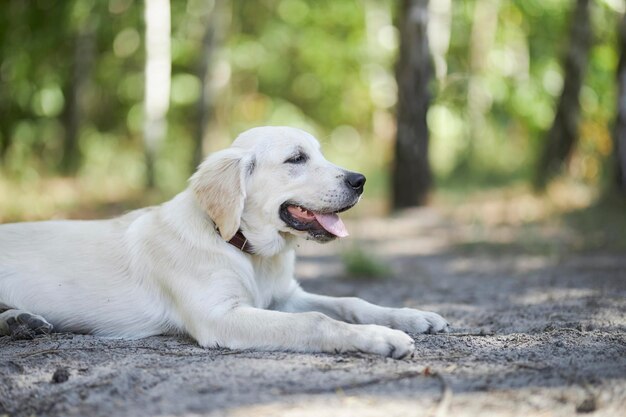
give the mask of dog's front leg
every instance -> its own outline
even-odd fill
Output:
[[[188,333],[203,347],[221,346],[236,349],[285,350],[304,352],[344,352],[357,351],[401,358],[412,353],[414,349],[414,340],[401,331],[393,330],[382,326],[350,324],[336,320],[318,312],[292,313],[268,310],[252,307],[249,292],[241,279],[225,275],[215,274],[208,282],[182,277],[177,281],[177,286],[171,288],[179,318]]]
[[[253,307],[249,288],[242,277],[233,276],[227,273],[213,273],[210,279],[201,281],[187,277],[179,277],[176,287],[170,287],[180,317],[186,330],[201,346],[208,347],[220,346],[235,349],[281,350],[305,352],[327,352],[332,353],[357,351],[399,358],[405,357],[414,351],[414,342],[412,338],[400,331],[387,328],[382,326],[350,324],[336,320],[318,312],[304,312],[294,313],[267,310]]]
[[[278,310],[293,312],[315,311],[323,313],[331,317],[351,323],[362,324],[373,324],[385,326],[412,333],[426,333],[447,332],[449,328],[449,323],[438,314],[410,308],[388,308],[375,305],[355,297],[332,297],[308,293],[299,288],[278,306]]]
[[[333,353],[357,351],[399,358],[405,357],[414,351],[414,340],[404,333],[381,326],[350,324],[335,320],[323,314],[316,312],[290,313],[260,309],[247,306],[239,306],[214,316],[202,323],[198,323],[191,332],[201,346],[220,346],[237,349],[282,350],[305,352],[329,352]]]

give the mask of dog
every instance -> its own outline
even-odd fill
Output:
[[[23,327],[36,334],[53,331],[83,333],[114,338],[142,338],[154,335],[187,333],[203,347],[310,352],[364,352],[402,359],[414,351],[414,339],[404,332],[419,333],[448,332],[449,324],[438,314],[407,308],[396,309],[377,306],[355,297],[334,298],[305,292],[294,279],[295,243],[299,237],[322,243],[349,235],[338,214],[359,202],[366,179],[363,175],[340,168],[323,158],[317,139],[302,130],[288,127],[257,127],[240,134],[230,147],[212,154],[198,168],[189,181],[187,189],[160,206],[143,208],[109,220],[32,222],[0,225],[0,334],[11,334]]]

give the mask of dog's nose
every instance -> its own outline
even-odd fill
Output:
[[[359,173],[351,173],[346,174],[345,180],[348,186],[355,190],[360,194],[363,192],[363,187],[366,181],[366,177]]]

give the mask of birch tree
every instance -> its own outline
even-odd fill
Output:
[[[144,123],[143,128],[146,162],[146,176],[147,186],[152,189],[155,185],[155,161],[157,152],[166,137],[167,127],[167,114],[169,106],[171,78],[171,13],[169,0],[145,0],[145,33],[146,53],[145,76],[144,109]]]

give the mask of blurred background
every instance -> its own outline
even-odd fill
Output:
[[[626,97],[621,64],[624,0],[339,0],[180,0],[13,0],[0,2],[0,222],[58,218],[89,218],[117,214],[132,208],[165,200],[181,190],[203,155],[226,146],[243,130],[260,125],[288,125],[303,128],[319,138],[327,157],[338,164],[367,174],[369,184],[356,216],[389,214],[395,209],[429,204],[448,208],[460,216],[475,216],[486,222],[534,222],[569,213],[583,213],[574,221],[600,233],[598,246],[623,239],[626,229],[624,162],[626,158]]]

